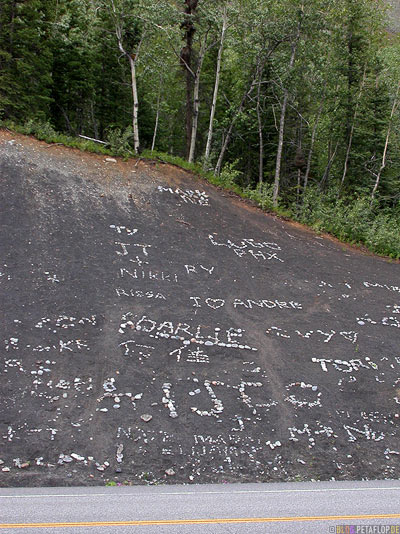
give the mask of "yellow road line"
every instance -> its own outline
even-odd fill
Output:
[[[352,520],[379,519],[389,519],[400,518],[400,514],[373,514],[369,515],[345,515],[323,516],[274,517],[254,518],[231,518],[209,519],[193,519],[159,520],[116,521],[95,522],[41,523],[20,523],[0,524],[0,529],[35,528],[45,528],[88,527],[131,526],[179,525],[211,524],[248,523],[262,523],[285,522],[329,521]]]

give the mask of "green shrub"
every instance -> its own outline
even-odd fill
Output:
[[[387,213],[383,213],[376,202],[371,205],[370,197],[365,195],[354,199],[337,199],[337,190],[333,188],[322,196],[318,188],[309,188],[305,196],[304,201],[297,213],[297,220],[310,226],[316,230],[330,233],[343,241],[365,245],[373,252],[395,258],[400,258],[400,215],[397,209]]]
[[[58,134],[54,129],[49,122],[33,121],[35,120],[31,119],[26,122],[24,126],[26,130],[30,134],[32,134],[40,140],[43,140],[49,142],[55,142]]]
[[[222,169],[219,177],[219,181],[222,186],[227,188],[231,188],[235,185],[237,185],[238,179],[244,174],[236,168],[238,163],[238,159],[234,161],[229,163],[225,163]]]
[[[398,259],[400,258],[400,218],[383,214],[381,214],[374,219],[368,228],[365,234],[365,243],[370,249],[380,254],[383,254]]]
[[[113,155],[111,150],[102,145],[95,142],[77,137],[72,137],[65,134],[59,133],[54,130],[50,123],[30,119],[23,124],[16,124],[11,121],[0,121],[0,126],[25,135],[32,135],[39,139],[49,143],[55,143],[62,144],[66,146],[79,149],[79,150],[93,152],[101,154]]]
[[[175,156],[167,153],[161,152],[154,150],[155,151],[148,150],[144,150],[140,156],[146,159],[158,160],[165,163],[170,163],[195,174],[199,175],[203,175],[202,169],[200,165],[196,163],[190,163],[186,160],[178,156]]]
[[[259,183],[255,189],[247,188],[245,191],[247,197],[256,202],[262,209],[270,211],[274,209],[273,202],[273,184],[263,183]]]
[[[124,131],[119,128],[111,128],[107,130],[106,134],[106,138],[114,155],[124,156],[128,155],[134,155],[129,142],[133,136],[133,132],[131,127],[127,127]]]

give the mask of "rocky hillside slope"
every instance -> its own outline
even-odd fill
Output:
[[[400,264],[367,255],[264,213],[172,166],[131,161],[123,162],[55,146],[0,131],[1,259],[0,271],[1,311],[0,398],[0,485],[103,484],[108,480],[136,483],[366,478],[400,477],[399,417],[400,409]]]

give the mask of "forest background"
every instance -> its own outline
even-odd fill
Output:
[[[343,240],[364,244],[373,251],[399,259],[400,253],[400,40],[388,21],[387,4],[382,0],[2,0],[0,6],[0,125],[50,141],[63,141],[83,148],[122,155],[135,154],[175,162],[258,202],[263,208],[283,213],[320,231],[327,231]],[[77,141],[79,134],[105,141],[106,145],[96,145],[87,141]]]

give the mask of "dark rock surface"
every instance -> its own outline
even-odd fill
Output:
[[[400,410],[400,264],[368,255],[273,217],[173,167],[139,162],[106,162],[104,158],[0,132],[1,213],[1,257],[0,460],[0,485],[98,484],[109,478],[120,482],[190,482],[366,478],[397,478],[400,474],[399,416]]]

